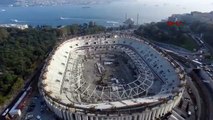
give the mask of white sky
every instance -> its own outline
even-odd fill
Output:
[[[165,4],[163,3],[168,4],[176,4],[189,6],[196,5],[196,6],[198,5],[212,5],[212,9],[213,7],[213,0],[119,0],[121,1],[132,2],[139,3],[154,4],[162,3]],[[206,6],[202,6],[204,7]]]
[[[123,2],[129,4],[133,4],[137,5],[140,4],[150,6],[169,7],[175,7],[174,9],[176,8],[192,10],[193,11],[207,11],[205,12],[209,11],[213,11],[213,0],[119,0],[117,1]]]

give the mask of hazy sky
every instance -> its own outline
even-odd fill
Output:
[[[212,5],[212,10],[213,8],[213,0],[117,0],[120,1],[127,2],[138,3],[151,4],[149,5],[156,4],[166,4],[164,5],[171,4],[177,5],[188,6],[192,6],[194,5],[198,7],[205,7],[205,5]]]
[[[158,3],[173,4],[188,5],[201,5],[210,4],[208,5],[212,4],[213,6],[213,0],[119,0],[121,1],[128,2],[132,2],[134,1],[136,3],[141,3],[154,4]]]
[[[103,3],[104,1],[108,2],[111,1],[120,1],[127,2],[146,3],[152,4],[161,3],[175,4],[190,5],[208,4],[213,4],[213,0],[92,0],[88,0],[90,1],[99,2]],[[77,1],[75,0],[0,0],[1,1],[6,1],[4,2],[9,1]],[[86,2],[87,0],[76,0],[78,1],[82,1]]]
[[[12,2],[19,1],[19,3],[24,4],[33,3],[31,4],[49,3],[46,1],[49,1],[57,3],[62,3],[79,4],[106,4],[118,2],[122,4],[122,3],[135,4],[151,5],[158,6],[174,6],[174,5],[182,8],[191,9],[204,9],[208,8],[208,10],[212,10],[213,12],[213,0],[0,0],[0,4],[10,3]]]
[[[131,4],[140,4],[148,6],[156,6],[160,7],[164,6],[167,7],[171,6],[169,7],[175,6],[175,8],[185,9],[192,10],[197,11],[195,10],[202,11],[213,11],[213,0],[117,0],[117,1],[126,3]]]

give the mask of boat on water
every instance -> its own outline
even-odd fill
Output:
[[[107,24],[119,24],[119,22],[113,21],[106,21]]]
[[[7,6],[11,7],[15,7],[14,6],[13,4],[11,4]]]
[[[67,18],[61,17],[59,18],[62,20],[66,19]]]
[[[20,22],[16,19],[11,19],[12,22],[17,22],[15,23]]]
[[[6,10],[5,9],[1,9],[1,12],[5,12]]]
[[[86,6],[81,7],[85,9],[86,8],[87,9],[92,7]]]

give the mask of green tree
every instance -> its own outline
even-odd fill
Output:
[[[0,28],[0,42],[2,42],[6,39],[8,39],[6,38],[10,35],[9,34],[6,29]]]

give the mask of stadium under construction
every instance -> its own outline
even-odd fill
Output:
[[[173,59],[163,51],[154,45],[148,42],[129,35],[119,33],[115,34],[109,33],[101,34],[76,37],[65,41],[56,47],[49,56],[42,71],[39,82],[39,89],[40,93],[46,102],[48,107],[60,118],[66,120],[149,120],[153,120],[161,117],[172,110],[179,102],[183,94],[186,81],[186,75],[182,67]]]

